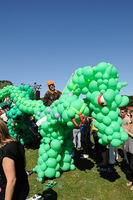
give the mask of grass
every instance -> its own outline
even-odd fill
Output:
[[[128,167],[124,161],[122,160],[123,156],[123,151],[119,147],[119,159],[117,163],[113,168],[113,172],[109,173],[110,172],[98,172],[96,162],[100,160],[100,157],[93,155],[87,159],[78,159],[83,150],[75,150],[75,155],[74,162],[77,170],[65,172],[62,173],[61,177],[52,180],[57,182],[57,184],[54,188],[50,190],[46,190],[43,188],[49,180],[47,178],[44,183],[41,183],[36,180],[37,176],[37,173],[33,173],[32,175],[28,176],[30,188],[29,194],[27,198],[31,197],[35,194],[42,194],[44,197],[44,199],[51,200],[95,200],[133,200],[133,194],[126,185],[129,178],[129,174],[127,173]],[[26,169],[28,170],[33,169],[36,165],[38,156],[39,140],[37,140],[25,147],[26,156],[27,164]]]

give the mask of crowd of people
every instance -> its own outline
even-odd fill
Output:
[[[110,144],[106,146],[99,144],[98,139],[98,135],[97,137],[98,130],[94,125],[94,121],[96,120],[91,117],[87,117],[87,122],[80,127],[77,127],[73,129],[73,139],[74,147],[78,149],[78,150],[83,149],[83,153],[80,158],[83,159],[87,159],[92,153],[97,155],[97,157],[101,156],[102,160],[102,162],[97,164],[97,166],[100,172],[103,168],[103,171],[110,166],[111,168],[115,165],[118,160],[118,147],[114,147]],[[119,116],[122,120],[122,126],[121,126],[129,136],[129,139],[123,143],[122,147],[123,153],[123,159],[130,171],[129,170],[131,177],[131,181],[126,184],[127,186],[131,186],[130,190],[133,191],[133,108],[129,109],[125,107],[121,109],[120,116]],[[94,146],[93,151],[92,148],[93,144]]]
[[[6,117],[6,113],[7,109],[0,109],[0,200],[25,200],[29,192],[29,187],[27,175],[25,169],[25,165],[26,165],[24,148],[22,144],[18,141],[10,136],[8,129],[6,125],[8,118]],[[109,164],[114,166],[117,159],[118,161],[118,149],[110,145],[104,146],[98,143],[98,138],[97,134],[98,130],[94,125],[94,121],[96,120],[91,117],[88,117],[85,123],[80,126],[82,127],[75,127],[73,130],[73,139],[74,147],[78,149],[83,149],[83,153],[80,157],[80,159],[87,159],[92,152],[92,148],[94,154],[98,156],[101,154],[102,162],[97,165],[99,167],[105,167]],[[127,183],[127,186],[131,186],[130,188],[133,192],[133,111],[131,108],[130,112],[126,107],[121,110],[120,116],[123,121],[122,126],[129,136],[129,139],[122,145],[124,157],[125,162],[129,165],[131,174],[131,181]],[[43,102],[45,106],[50,106],[55,100],[59,99],[62,93],[55,89],[54,81],[51,80],[47,82],[48,90],[45,94]]]

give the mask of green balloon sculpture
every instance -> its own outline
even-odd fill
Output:
[[[126,82],[120,83],[118,80],[119,77],[116,69],[113,65],[103,62],[94,67],[86,66],[84,68],[80,68],[76,70],[74,75],[68,83],[61,97],[57,100],[49,107],[44,107],[42,100],[34,100],[34,93],[33,89],[26,85],[17,87],[13,86],[7,86],[0,91],[0,100],[9,95],[10,95],[18,109],[23,113],[32,114],[35,118],[42,138],[39,150],[39,156],[37,165],[33,170],[38,173],[39,181],[42,182],[45,177],[51,178],[54,177],[60,177],[61,171],[75,170],[74,162],[72,157],[74,153],[73,150],[72,131],[75,126],[81,126],[89,115],[95,118],[95,126],[98,130],[99,143],[103,145],[111,144],[112,146],[117,147],[119,146],[128,139],[128,135],[121,126],[123,121],[119,117],[120,111],[119,107],[123,107],[127,105],[129,101],[128,97],[119,95],[120,89],[128,84]],[[79,98],[80,94],[86,95],[86,99]]]

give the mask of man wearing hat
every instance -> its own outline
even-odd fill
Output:
[[[59,99],[62,93],[58,90],[55,89],[55,86],[54,81],[50,80],[47,82],[47,85],[49,89],[46,93],[45,93],[43,102],[45,106],[50,106],[55,100]]]

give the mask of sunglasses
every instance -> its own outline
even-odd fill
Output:
[[[123,113],[124,113],[124,111],[120,112]]]
[[[130,117],[132,118],[133,115],[131,113]]]

